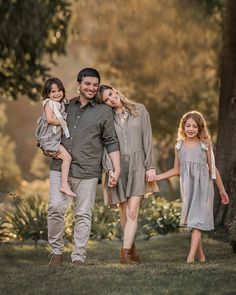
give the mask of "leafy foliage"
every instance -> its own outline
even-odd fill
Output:
[[[165,198],[151,199],[151,198],[145,201],[140,212],[139,221],[140,219],[141,226],[143,233],[149,236],[160,234],[166,234],[172,232],[178,231],[180,218],[180,202],[176,201],[168,202]]]
[[[1,192],[5,191],[6,192],[12,189],[16,188],[19,182],[20,174],[20,169],[18,165],[17,165],[15,153],[15,144],[9,136],[4,133],[5,125],[7,121],[7,118],[5,112],[6,107],[4,104],[0,104],[0,180]]]
[[[32,239],[35,241],[42,239],[47,240],[47,212],[46,203],[38,196],[32,196],[24,200],[19,199],[19,203],[16,203],[14,210],[6,213],[3,219],[4,221],[4,230],[2,230],[2,234],[9,239],[23,240]]]
[[[41,149],[37,148],[37,150],[34,158],[31,164],[30,171],[33,175],[34,175],[39,179],[45,179],[49,177],[49,172],[50,158],[45,156],[42,151]]]
[[[38,80],[47,76],[49,69],[43,59],[44,54],[49,54],[51,63],[54,61],[53,54],[60,54],[65,53],[65,44],[67,37],[67,30],[70,14],[69,3],[65,0],[48,1],[34,0],[25,1],[13,0],[1,1],[0,20],[1,18],[0,31],[0,95],[4,97],[16,99],[19,94],[24,94],[35,100],[41,87]]]
[[[113,210],[104,206],[105,205],[99,204],[95,204],[95,207],[93,211],[93,221],[90,238],[93,239],[109,239],[111,240],[115,238],[121,238],[122,234],[121,229],[119,222],[119,210],[117,209]]]
[[[213,10],[210,15],[205,6],[206,1],[171,0],[129,1],[122,0],[112,1],[107,0],[99,1],[99,6],[95,0],[89,0],[85,2],[75,2],[73,7],[74,15],[70,24],[75,31],[79,28],[79,44],[92,56],[94,63],[102,73],[104,83],[110,83],[120,90],[128,97],[145,104],[150,113],[153,127],[153,132],[161,149],[163,154],[173,148],[176,137],[177,126],[183,113],[193,109],[197,109],[205,114],[210,123],[210,128],[214,135],[216,134],[217,122],[218,94],[218,59],[221,42],[221,15],[218,10]],[[212,1],[209,5],[213,8],[217,1]],[[90,19],[89,27],[85,20]],[[78,41],[74,39],[75,47]]]
[[[7,226],[3,218],[0,216],[0,241],[2,241],[7,240],[8,236],[8,230],[6,230],[7,228]]]
[[[31,239],[36,240],[43,239],[47,240],[47,203],[38,196],[31,196],[26,199],[19,199],[19,202],[15,206],[14,210],[7,212],[2,220],[0,220],[0,239],[3,240],[7,238],[10,239],[22,240]],[[166,234],[169,232],[173,232],[178,230],[179,217],[179,202],[169,202],[163,198],[154,199],[150,199],[145,201],[140,211],[139,220],[140,227],[139,232],[147,235],[150,237],[156,234]],[[119,209],[111,209],[106,207],[101,203],[96,203],[93,212],[92,225],[90,239],[108,239],[121,238],[122,236],[121,228],[119,222]],[[65,223],[65,238],[69,241],[73,241],[74,217],[73,204],[71,203],[66,214]]]

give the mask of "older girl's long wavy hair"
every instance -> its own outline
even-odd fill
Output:
[[[210,146],[211,144],[212,146],[211,138],[207,125],[206,120],[205,120],[203,115],[199,112],[194,110],[195,111],[191,111],[183,115],[180,121],[179,127],[178,130],[178,134],[177,141],[184,141],[186,138],[185,132],[184,131],[185,125],[188,119],[193,119],[196,123],[198,127],[198,135],[197,135],[200,141]]]
[[[117,92],[117,93],[120,97],[121,102],[123,107],[125,107],[132,116],[138,116],[139,114],[139,112],[136,106],[136,104],[127,99],[123,94],[115,89],[111,86],[107,85],[100,85],[98,91],[96,98],[100,104],[101,103],[103,102],[103,95],[104,91],[109,89]]]

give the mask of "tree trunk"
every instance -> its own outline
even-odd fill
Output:
[[[217,149],[216,160],[217,166],[221,174],[223,182],[230,198],[230,204],[226,206],[221,205],[219,195],[216,194],[214,213],[215,217],[215,223],[216,227],[226,227],[236,214],[236,0],[227,0],[225,10],[223,34],[223,44],[220,69],[220,93],[219,108]]]

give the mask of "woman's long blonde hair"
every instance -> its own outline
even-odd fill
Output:
[[[104,91],[109,89],[117,92],[117,93],[120,97],[121,102],[123,107],[125,107],[132,116],[138,116],[139,114],[138,110],[135,103],[132,102],[125,97],[122,93],[115,89],[111,86],[107,85],[100,85],[98,91],[97,95],[96,97],[99,103],[102,103],[103,101],[103,95]]]
[[[184,141],[186,138],[185,132],[184,131],[185,125],[188,119],[193,119],[196,123],[198,127],[198,135],[197,135],[200,141],[208,145],[212,145],[211,138],[207,125],[206,120],[205,120],[203,115],[199,112],[194,110],[195,111],[191,111],[183,115],[180,121],[179,127],[178,130],[178,134],[177,141]]]

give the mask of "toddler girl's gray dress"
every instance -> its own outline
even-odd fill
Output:
[[[57,125],[57,126],[49,124],[48,124],[45,112],[44,110],[43,113],[37,122],[37,127],[35,135],[38,143],[38,146],[44,150],[44,151],[51,152],[57,152],[59,148],[59,146],[61,142],[62,130],[67,138],[70,136],[69,133],[66,122],[66,116],[64,103],[56,102],[49,99],[45,99],[44,101],[43,99],[43,104],[44,108],[45,106],[48,102],[53,111],[55,116],[59,121],[61,125]]]
[[[182,208],[180,226],[186,226],[189,228],[193,228],[208,231],[214,229],[213,212],[214,190],[213,183],[213,179],[215,179],[215,166],[213,153],[211,148],[212,168],[211,167],[212,172],[211,174],[207,162],[207,156],[206,152],[208,148],[206,145],[200,142],[193,147],[185,147],[184,142],[180,142],[175,146],[178,151],[180,167],[180,184],[182,203]]]

